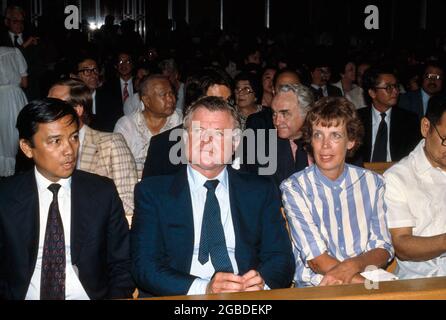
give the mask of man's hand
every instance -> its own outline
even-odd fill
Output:
[[[263,279],[259,273],[255,270],[250,270],[241,277],[244,279],[244,287],[245,287],[244,291],[254,291],[263,290],[264,288],[265,283]]]
[[[219,293],[239,292],[243,291],[245,287],[243,282],[245,281],[243,277],[230,273],[221,272],[217,272],[209,283],[206,290],[206,294]]]
[[[356,282],[360,280],[360,278],[355,277],[359,271],[356,265],[350,260],[346,260],[339,264],[327,272],[324,276],[322,280],[319,285],[322,286],[331,285],[348,284],[352,283],[353,278]]]
[[[26,48],[31,45],[37,45],[40,38],[38,37],[34,37],[32,36],[30,37],[24,42],[22,46],[24,47],[22,48]]]

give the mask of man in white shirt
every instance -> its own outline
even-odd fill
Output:
[[[47,98],[31,102],[21,110],[17,120],[20,142],[20,147],[26,156],[34,160],[35,168],[23,174],[0,181],[0,277],[0,298],[9,299],[53,300],[122,298],[131,297],[134,287],[130,272],[130,263],[128,225],[125,220],[123,206],[113,183],[110,179],[81,171],[75,171],[79,142],[78,131],[79,123],[75,110],[68,104],[58,99]]]
[[[385,200],[388,210],[388,223],[398,263],[396,274],[401,279],[446,276],[446,100],[443,96],[430,99],[426,115],[421,122],[421,131],[424,138],[411,154],[385,172],[386,185]]]
[[[147,177],[135,187],[135,210],[131,235],[131,242],[133,261],[133,274],[139,288],[154,295],[202,294],[249,291],[289,287],[295,267],[290,243],[280,211],[280,201],[274,184],[266,178],[239,172],[226,165],[230,160],[240,138],[240,122],[235,110],[220,97],[206,97],[199,100],[188,109],[183,123],[185,130],[187,165],[174,174],[170,175]]]
[[[134,93],[133,84],[133,62],[130,54],[125,52],[118,53],[117,60],[115,66],[119,77],[120,91],[123,105],[126,100],[132,97]]]

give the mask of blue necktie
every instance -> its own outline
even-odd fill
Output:
[[[48,188],[53,194],[53,200],[50,205],[46,229],[44,243],[42,260],[41,283],[40,300],[65,300],[65,246],[64,231],[58,204],[57,196],[61,185],[59,184],[51,184]]]
[[[224,272],[233,273],[233,269],[228,255],[223,226],[221,220],[221,215],[218,200],[215,194],[215,190],[219,182],[218,180],[208,180],[204,185],[208,191],[207,192],[203,216],[200,243],[198,259],[202,265],[208,262],[210,256],[212,264],[216,272]]]

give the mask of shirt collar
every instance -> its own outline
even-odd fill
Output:
[[[48,186],[54,183],[46,178],[38,171],[36,167],[34,168],[36,180],[39,193],[43,192],[44,191],[49,191]],[[55,183],[57,183],[61,185],[62,189],[67,190],[65,191],[70,190],[71,184],[71,175],[69,178],[61,179],[60,180]]]
[[[15,36],[17,35],[19,39],[21,39],[23,35],[23,33],[16,34],[10,31],[8,31],[11,38],[14,39]]]
[[[372,116],[374,120],[380,122],[381,120],[381,112],[380,112],[376,109],[374,105],[372,105]],[[392,110],[392,108],[390,108],[385,112],[386,114],[386,120],[387,122],[390,118]]]
[[[432,166],[427,157],[424,150],[425,144],[425,139],[424,140],[423,138],[414,150],[412,154],[414,158],[414,166],[416,171],[421,175],[425,173],[430,169],[439,170],[443,172],[440,168],[436,168]]]
[[[344,170],[342,174],[335,180],[334,181],[326,177],[320,170],[317,165],[314,165],[314,170],[316,178],[324,184],[330,188],[334,188],[334,189],[338,188],[342,189],[342,187],[341,187],[344,182],[347,175],[348,169],[348,164],[344,164]]]
[[[127,83],[129,87],[132,82],[132,76],[129,80],[125,81],[121,78],[120,79],[121,86],[124,86],[126,82]]]
[[[188,178],[189,186],[191,191],[193,192],[199,190],[199,188],[204,187],[205,182],[210,179],[206,177],[200,173],[196,170],[192,168],[190,164],[187,165]],[[226,190],[228,190],[228,177],[227,168],[225,167],[223,171],[216,177],[210,180],[219,180],[219,185],[220,185]]]

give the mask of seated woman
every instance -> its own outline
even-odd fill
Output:
[[[296,262],[295,282],[297,286],[308,286],[360,283],[366,280],[359,274],[370,266],[377,268],[385,267],[393,256],[393,248],[391,244],[386,222],[386,207],[383,201],[384,187],[383,177],[370,171],[345,163],[346,156],[352,154],[359,146],[363,133],[363,128],[352,103],[344,98],[325,97],[319,100],[309,112],[302,129],[305,142],[309,144],[308,151],[313,155],[315,164],[293,175],[281,184],[282,198],[290,228]]]
[[[235,96],[236,108],[241,118],[242,130],[246,129],[245,128],[246,120],[248,116],[254,113],[258,112],[262,110],[262,105],[260,104],[263,94],[263,90],[257,75],[250,73],[240,73],[235,79]]]

